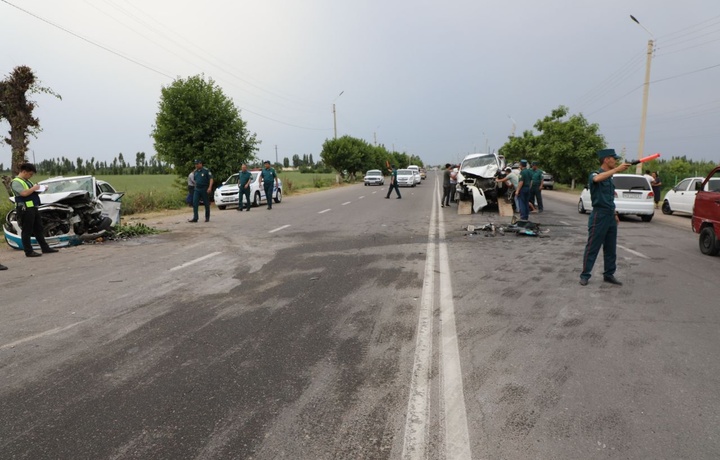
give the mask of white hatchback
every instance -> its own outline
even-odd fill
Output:
[[[614,200],[616,208],[616,212],[620,215],[639,215],[644,222],[650,222],[654,215],[654,194],[652,190],[651,185],[647,178],[641,175],[629,174],[617,174],[613,176],[613,180],[615,187],[615,195]],[[586,185],[581,194],[578,204],[578,212],[582,214],[592,210],[591,196],[589,190]]]
[[[408,169],[398,169],[397,172],[397,185],[400,187],[416,187],[415,176],[416,173],[412,170]]]
[[[662,206],[662,212],[669,215],[678,212],[692,214],[695,198],[697,192],[696,188],[696,184],[702,183],[705,177],[692,177],[683,180],[666,193]]]

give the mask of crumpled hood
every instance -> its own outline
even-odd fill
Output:
[[[46,193],[41,193],[39,194],[42,204],[60,203],[61,202],[68,199],[80,197],[84,197],[89,200],[89,193],[85,191],[72,191],[70,192]]]
[[[459,175],[480,177],[483,178],[493,178],[496,176],[498,169],[498,165],[492,164],[494,165],[488,165],[477,167],[469,167],[461,168]],[[459,181],[464,180],[459,177],[458,178]]]

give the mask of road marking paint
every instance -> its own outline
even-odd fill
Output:
[[[209,254],[193,260],[185,263],[183,264],[169,269],[169,271],[173,271],[184,268],[204,260],[212,257],[216,255],[221,254],[221,252],[216,252]]]
[[[349,200],[348,202],[346,202],[342,203],[342,207],[343,206],[347,205],[351,203]]]
[[[366,197],[364,196],[359,196],[358,199],[362,199]]]
[[[269,231],[268,233],[274,233],[289,227],[292,226],[288,224]]]
[[[332,210],[329,208],[318,212],[318,214],[322,214],[330,211]]]
[[[440,356],[442,400],[440,405],[443,409],[444,419],[444,435],[445,459],[471,459],[471,454],[466,410],[464,398],[463,385],[457,333],[447,244],[444,242],[446,237],[443,214],[439,212],[438,229],[439,233],[440,311],[441,334],[440,339]]]
[[[62,332],[69,329],[81,324],[87,321],[92,318],[90,318],[65,326],[59,327],[17,340],[13,342],[0,346],[0,350],[14,347],[18,345],[35,339],[53,335],[57,333]]]
[[[430,382],[432,370],[433,313],[435,295],[434,286],[435,259],[436,249],[436,200],[433,200],[426,253],[426,258],[418,320],[415,354],[410,386],[408,406],[405,425],[402,458],[408,460],[423,459],[427,458],[426,448],[428,444],[426,439],[428,430],[430,387]]]
[[[567,226],[571,226],[570,225],[568,222],[564,221],[559,221],[559,223]]]
[[[617,247],[622,249],[632,254],[644,259],[650,260],[651,258],[641,253],[628,248],[620,245],[617,245]]]
[[[372,194],[378,193],[377,192],[377,191],[373,191]]]

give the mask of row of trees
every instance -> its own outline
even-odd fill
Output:
[[[36,164],[39,173],[51,175],[66,175],[70,174],[83,175],[129,175],[152,174],[170,174],[174,172],[170,165],[159,160],[153,155],[148,162],[145,158],[145,152],[138,152],[136,155],[136,165],[131,165],[124,161],[122,153],[111,162],[103,161],[96,161],[94,157],[89,160],[84,160],[78,157],[74,162],[64,157],[41,161]]]
[[[389,150],[383,145],[375,146],[362,139],[352,137],[347,135],[336,139],[329,139],[324,142],[320,156],[324,163],[334,169],[342,176],[346,176],[354,180],[358,174],[371,169],[379,169],[385,171],[392,163],[398,167],[404,167],[412,164],[424,167],[422,160],[416,156]]]
[[[600,166],[595,152],[606,147],[606,142],[597,124],[589,123],[582,114],[570,115],[567,107],[560,106],[547,116],[538,120],[534,125],[537,134],[529,130],[524,131],[520,137],[511,136],[506,144],[499,149],[499,153],[504,155],[509,163],[523,159],[539,162],[542,169],[552,173],[558,182],[570,184],[574,188],[576,183],[584,185],[590,172]],[[712,162],[689,160],[685,157],[674,157],[669,159],[654,160],[643,165],[643,170],[657,171],[662,179],[664,188],[672,187],[676,180],[691,176],[705,176],[715,166]]]

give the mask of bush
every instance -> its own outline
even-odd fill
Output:
[[[130,193],[124,196],[122,200],[122,215],[126,215],[171,209],[180,209],[186,206],[185,201],[185,196],[180,192],[176,190],[171,190],[160,192],[154,190],[149,192],[144,192]]]

